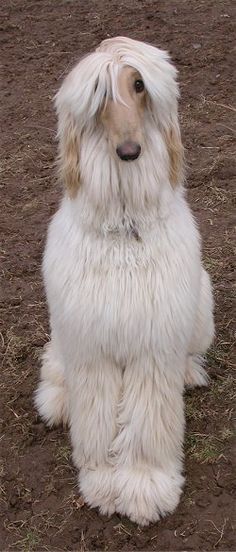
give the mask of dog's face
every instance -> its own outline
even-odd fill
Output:
[[[87,56],[74,68],[65,80],[56,97],[56,104],[59,121],[58,130],[60,153],[60,172],[71,197],[76,195],[80,185],[85,179],[81,163],[94,165],[100,153],[101,157],[100,164],[108,156],[124,175],[124,166],[135,166],[136,174],[139,166],[144,174],[143,164],[145,160],[147,172],[148,155],[163,167],[163,175],[169,173],[169,181],[173,187],[181,181],[182,173],[182,147],[178,123],[177,106],[178,88],[176,82],[176,70],[170,63],[167,53],[152,46],[126,38],[120,37],[103,41],[94,53]],[[87,155],[90,150],[91,156]]]
[[[143,127],[143,120],[145,112],[145,86],[142,77],[139,72],[131,67],[126,66],[120,69],[117,79],[117,87],[118,93],[122,101],[115,101],[111,98],[106,98],[104,107],[101,112],[101,121],[104,126],[111,151],[117,155],[123,161],[133,161],[137,159],[141,153],[144,146]]]

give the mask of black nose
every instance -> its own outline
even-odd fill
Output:
[[[141,146],[135,142],[129,141],[124,142],[124,143],[117,147],[116,151],[121,160],[127,161],[131,161],[137,159],[139,156],[141,152]]]

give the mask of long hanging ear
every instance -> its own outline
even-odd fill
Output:
[[[169,170],[170,184],[174,187],[181,183],[184,177],[184,149],[182,144],[180,131],[178,122],[177,117],[173,120],[172,120],[169,127],[164,130],[165,139],[168,152],[169,156],[169,160],[170,166]]]
[[[59,149],[58,164],[60,177],[67,190],[69,195],[72,199],[76,197],[79,188],[80,182],[79,155],[79,141],[78,130],[72,116],[68,115],[62,119],[64,120],[59,121],[59,128],[58,132],[59,138]]]

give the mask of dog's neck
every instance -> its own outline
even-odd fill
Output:
[[[143,230],[152,227],[158,219],[162,219],[168,216],[170,206],[173,201],[175,193],[169,181],[169,160],[163,143],[160,139],[147,144],[141,157],[136,162],[123,162],[118,160],[110,152],[108,144],[102,135],[98,141],[96,134],[83,141],[81,152],[81,181],[77,196],[72,202],[74,215],[80,225],[107,234],[126,235],[134,239],[139,240]]]
[[[105,204],[95,205],[90,200],[85,190],[81,189],[76,198],[70,202],[74,222],[86,233],[94,233],[97,235],[105,236],[116,239],[123,238],[137,242],[141,241],[146,232],[152,231],[156,227],[158,223],[161,223],[167,219],[171,210],[174,199],[172,194],[164,193],[160,194],[160,200],[152,204],[148,204],[144,209],[138,209],[129,203],[125,203],[116,197]]]

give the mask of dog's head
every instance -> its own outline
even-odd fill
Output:
[[[158,164],[158,150],[167,167],[169,182],[173,187],[182,181],[182,147],[178,122],[177,106],[178,88],[176,81],[176,70],[171,63],[167,53],[150,45],[122,37],[102,41],[96,51],[83,58],[66,78],[56,97],[56,105],[59,121],[58,131],[60,147],[59,157],[61,174],[71,197],[76,195],[80,182],[83,178],[80,161],[84,142],[86,141],[86,162],[93,161],[94,150],[101,152],[104,160],[108,154],[116,165],[127,163],[142,164],[142,157],[152,153],[152,157]]]

